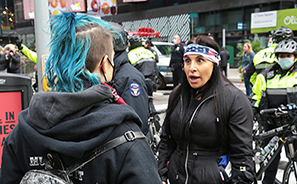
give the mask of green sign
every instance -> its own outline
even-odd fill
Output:
[[[263,33],[268,32],[272,30],[275,30],[283,26],[287,27],[294,31],[295,30],[297,30],[297,9],[288,9],[286,10],[281,10],[277,11],[277,26],[275,27],[263,28],[259,28],[251,29],[251,33]]]

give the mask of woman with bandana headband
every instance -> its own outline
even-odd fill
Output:
[[[219,45],[213,40],[203,35],[193,38],[189,41],[184,54],[184,73],[182,82],[179,86],[175,88],[170,97],[165,119],[163,126],[159,151],[159,159],[158,161],[159,173],[164,184],[169,180],[169,184],[194,184],[198,183],[209,184],[217,184],[224,183],[228,181],[232,183],[252,183],[254,166],[253,162],[252,143],[252,110],[249,102],[244,93],[237,88],[225,77],[221,74],[219,66]],[[232,167],[232,174],[231,178],[224,177],[223,172],[219,172],[218,161],[221,155],[229,155]]]
[[[255,108],[259,111],[263,109],[272,108],[278,108],[281,104],[286,105],[290,103],[297,104],[296,89],[297,81],[295,80],[297,77],[296,59],[297,57],[297,42],[292,39],[286,39],[279,42],[275,49],[275,55],[278,59],[278,63],[275,64],[269,67],[257,75],[256,81],[253,87],[253,104]],[[291,119],[285,118],[271,117],[266,115],[262,115],[261,117],[263,125],[266,131],[273,129],[282,125],[286,122],[291,122]],[[274,183],[275,178],[280,158],[280,152],[271,164],[267,169],[264,176],[262,183],[267,184]],[[268,143],[270,139],[266,139],[268,140],[264,140],[264,144]],[[297,142],[295,141],[293,146],[297,147]]]
[[[108,23],[102,20],[85,15],[78,15],[68,12],[53,16],[50,20],[51,34],[50,55],[46,63],[46,72],[44,77],[48,80],[48,84],[52,91],[33,94],[29,108],[22,111],[19,115],[18,123],[10,133],[5,141],[2,159],[0,184],[20,183],[21,179],[28,170],[45,168],[45,159],[48,153],[57,153],[66,168],[76,163],[85,156],[89,159],[88,154],[96,149],[115,138],[120,145],[112,141],[113,145],[119,145],[114,148],[102,154],[71,174],[70,178],[74,184],[89,184],[93,183],[118,184],[130,184],[134,183],[145,184],[156,184],[161,183],[157,170],[157,163],[149,145],[141,131],[141,120],[134,110],[124,102],[122,98],[117,95],[115,90],[105,83],[113,79],[113,56],[114,56],[112,35],[116,34]],[[61,164],[52,164],[54,168]],[[108,150],[109,146],[103,148]]]

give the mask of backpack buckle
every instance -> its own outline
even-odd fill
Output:
[[[124,133],[124,135],[127,140],[127,141],[131,141],[135,140],[136,136],[134,132],[135,131],[128,131]]]

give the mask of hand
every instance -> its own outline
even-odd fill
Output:
[[[242,72],[244,73],[246,70],[245,68],[242,68],[241,71]]]
[[[162,181],[162,184],[168,184],[164,181]]]
[[[22,51],[22,45],[21,47],[23,39],[19,40],[18,38],[16,41],[16,44],[20,51],[21,49]]]

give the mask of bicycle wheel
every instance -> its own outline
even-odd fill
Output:
[[[296,184],[297,182],[297,170],[296,172],[297,162],[295,161],[290,161],[286,166],[285,171],[284,169],[283,184]]]

